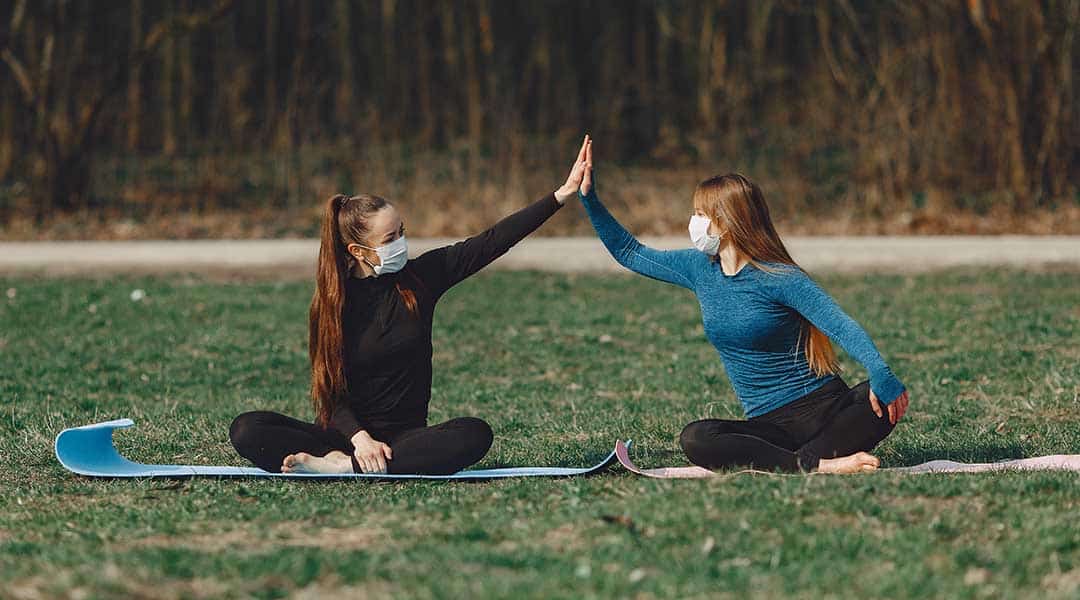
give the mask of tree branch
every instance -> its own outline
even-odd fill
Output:
[[[14,7],[9,28],[6,35],[0,41],[0,57],[7,63],[24,95],[26,101],[30,106],[34,106],[35,100],[34,87],[23,65],[11,51],[10,42],[15,36],[20,28],[25,14],[26,0],[19,0]]]
[[[7,63],[19,87],[23,94],[25,102],[32,107],[36,104],[36,96],[33,87],[34,87],[21,62],[12,53],[9,48],[4,48],[0,53],[0,57]]]
[[[17,4],[14,6],[8,30],[0,37],[0,48],[7,49],[9,45],[9,41],[15,34],[21,25],[25,12],[26,3],[25,0],[19,0]]]
[[[141,47],[134,52],[129,62],[125,64],[118,63],[106,81],[97,97],[93,98],[89,104],[89,110],[84,110],[78,126],[79,136],[76,145],[82,151],[90,137],[89,133],[106,101],[123,87],[127,75],[132,69],[140,67],[153,56],[158,46],[168,37],[191,32],[214,23],[228,13],[235,4],[235,0],[219,0],[211,9],[201,12],[179,15],[158,23],[148,32]]]
[[[135,54],[133,58],[134,63],[129,63],[126,67],[139,66],[148,59],[165,39],[179,34],[191,32],[211,24],[226,15],[233,7],[235,0],[219,0],[213,8],[202,12],[178,15],[158,23],[147,33],[142,46]]]

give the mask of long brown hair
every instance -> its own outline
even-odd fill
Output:
[[[801,269],[792,258],[774,227],[763,194],[758,186],[741,174],[734,173],[710,178],[700,183],[695,190],[693,200],[695,209],[702,211],[722,230],[736,249],[756,267],[768,273],[777,270],[762,263],[778,263]],[[803,317],[803,330],[799,340],[804,346],[809,368],[819,376],[828,373],[838,373],[840,369],[835,352],[827,336]]]
[[[348,251],[347,246],[352,243],[363,243],[369,231],[368,223],[371,216],[388,206],[387,201],[377,196],[365,194],[350,197],[340,194],[329,199],[325,205],[316,275],[316,287],[309,310],[309,355],[312,376],[311,395],[316,414],[316,422],[326,427],[335,405],[347,392],[344,370],[343,318],[345,301],[345,284],[358,262]],[[396,287],[409,311],[415,315],[417,308],[415,293],[397,283]]]

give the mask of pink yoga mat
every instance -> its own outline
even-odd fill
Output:
[[[1008,460],[992,463],[963,463],[946,460],[933,460],[918,465],[906,467],[896,467],[885,469],[892,472],[911,473],[962,473],[1008,471],[1026,471],[1051,470],[1080,471],[1080,455],[1049,455],[1045,456]]]
[[[697,466],[677,467],[665,467],[650,469],[641,469],[634,464],[629,457],[627,445],[621,441],[616,441],[615,452],[618,461],[623,467],[636,474],[656,478],[678,479],[683,478],[702,478],[717,475],[712,471]]]
[[[1055,470],[1080,471],[1080,455],[1051,455],[1047,456],[1002,461],[994,463],[963,463],[945,460],[935,460],[913,466],[887,468],[882,470],[899,473],[970,473],[974,472]],[[636,466],[629,457],[627,445],[620,441],[616,443],[615,454],[620,464],[631,472],[648,477],[670,479],[705,478],[720,474],[698,466],[668,467],[642,469]]]

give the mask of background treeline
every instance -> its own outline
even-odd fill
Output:
[[[739,168],[764,184],[775,209],[794,229],[920,231],[1074,230],[1080,191],[1080,104],[1075,81],[1080,70],[1080,0],[691,1],[687,0],[235,0],[0,0],[0,221],[8,237],[19,237],[17,224],[58,235],[125,235],[114,223],[130,228],[167,216],[161,235],[272,235],[313,232],[320,201],[335,191],[372,191],[407,203],[416,228],[427,234],[458,234],[559,183],[582,131],[595,135],[604,189],[636,208],[630,222],[648,232],[682,231],[691,186],[703,176]],[[203,224],[178,229],[179,215]],[[73,230],[47,229],[67,221]]]

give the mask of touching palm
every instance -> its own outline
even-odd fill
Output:
[[[566,182],[555,193],[556,200],[562,205],[583,186],[583,179],[587,177],[586,173],[589,169],[587,167],[589,153],[591,146],[591,140],[587,134],[584,138],[578,155],[568,175]],[[583,188],[581,193],[587,193]]]

